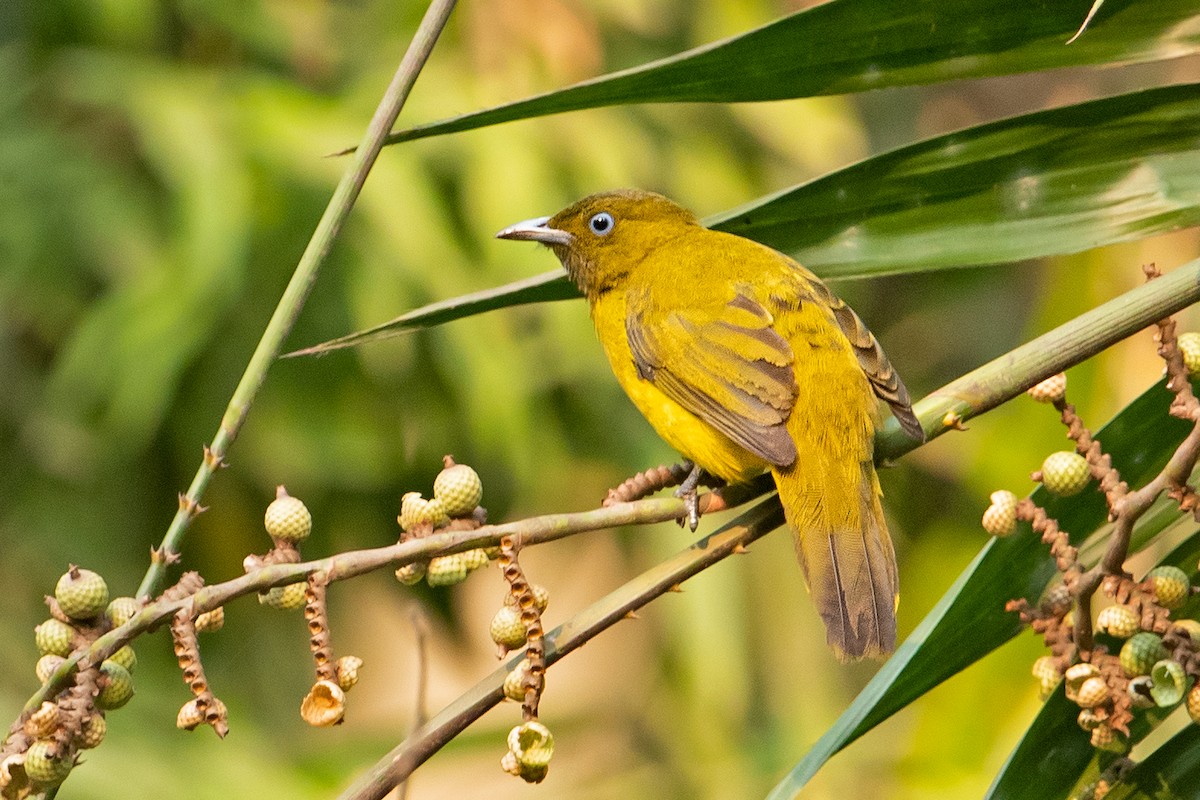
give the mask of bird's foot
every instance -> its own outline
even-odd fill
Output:
[[[700,515],[698,500],[698,488],[704,475],[704,470],[692,462],[686,461],[683,466],[691,471],[674,493],[675,497],[683,499],[685,503],[687,525],[692,532],[696,531],[699,523]]]

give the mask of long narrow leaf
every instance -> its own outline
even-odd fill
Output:
[[[1114,786],[1107,796],[1108,800],[1161,800],[1165,798],[1195,798],[1200,784],[1200,725],[1190,724],[1138,764]]]
[[[824,276],[842,278],[1005,262],[1070,253],[1200,224],[1200,172],[1194,168],[1200,156],[1200,83],[1143,91],[1026,115],[949,134],[886,153],[721,216],[712,225],[792,253]]]
[[[631,103],[762,101],[866,91],[885,87],[1000,75],[1069,66],[1149,61],[1189,55],[1200,46],[1199,10],[1189,0],[1112,0],[1101,9],[1076,43],[1066,45],[1088,14],[1088,2],[1011,3],[1004,0],[913,0],[902,4],[881,0],[834,0],[735,36],[664,59],[600,77],[552,92],[391,134],[392,143],[568,111]]]
[[[987,264],[1075,252],[1200,224],[1200,89],[1200,83],[1128,94],[1018,117],[935,138],[883,154],[707,221],[712,225],[789,251],[822,276],[846,278]],[[424,307],[385,323],[293,354],[318,354],[508,306],[579,296],[560,270]]]

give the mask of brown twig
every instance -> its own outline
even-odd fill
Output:
[[[349,551],[313,561],[265,566],[228,581],[204,587],[197,573],[185,573],[177,584],[123,625],[100,636],[84,650],[71,656],[25,704],[29,714],[64,688],[84,656],[92,663],[98,663],[124,645],[173,617],[180,609],[186,607],[193,618],[242,596],[301,581],[314,572],[323,571],[329,582],[341,581],[387,567],[393,567],[480,547],[497,547],[502,537],[509,536],[522,546],[548,542],[591,531],[628,525],[657,523],[677,519],[684,511],[684,502],[675,498],[655,498],[590,511],[534,517],[506,524],[485,526],[468,530],[449,530],[379,548]],[[700,508],[706,512],[743,503],[762,491],[761,483],[727,488],[718,495],[710,492],[700,496]]]
[[[504,537],[500,544],[500,555],[498,560],[503,576],[509,585],[510,595],[520,613],[521,621],[525,629],[526,648],[525,657],[527,668],[522,684],[524,691],[522,707],[524,721],[536,720],[538,716],[538,707],[543,689],[546,666],[544,632],[534,593],[519,564],[517,557],[517,550],[511,537]]]
[[[680,464],[654,466],[627,479],[616,487],[609,489],[602,503],[603,508],[619,503],[632,502],[652,495],[663,489],[680,485],[690,473],[690,468]],[[704,474],[698,485],[710,488],[718,488],[726,484],[718,478]]]

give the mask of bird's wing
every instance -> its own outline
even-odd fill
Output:
[[[639,375],[676,402],[748,450],[777,467],[793,464],[798,454],[785,426],[796,396],[792,348],[772,327],[772,314],[745,294],[739,292],[727,303],[655,313],[648,304],[631,299],[627,308],[643,310],[626,316],[627,337]]]
[[[918,441],[925,442],[925,431],[913,411],[909,393],[878,341],[854,311],[818,281],[814,281],[813,289],[829,307],[838,325],[851,344],[857,359],[878,397],[888,403],[901,428],[910,436]]]

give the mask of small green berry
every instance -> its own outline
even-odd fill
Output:
[[[1032,669],[1032,673],[1038,683],[1039,691],[1039,697],[1043,700],[1047,700],[1064,677],[1059,671],[1054,658],[1050,656],[1042,656],[1035,660]]]
[[[107,727],[105,718],[101,713],[97,712],[90,715],[84,723],[75,740],[78,747],[82,749],[89,749],[97,747],[103,740],[106,734]]]
[[[28,719],[25,724],[25,731],[35,738],[42,738],[51,736],[57,729],[61,720],[61,714],[58,705],[48,701],[44,701],[37,710]]]
[[[1178,567],[1167,565],[1160,565],[1150,570],[1144,579],[1151,582],[1157,602],[1165,608],[1172,610],[1180,608],[1186,601],[1190,595],[1190,582],[1186,573]]]
[[[490,634],[493,641],[506,650],[514,650],[526,645],[526,630],[521,618],[520,611],[511,605],[505,605],[500,608],[494,617],[490,625]]]
[[[400,567],[394,572],[397,580],[406,585],[411,586],[415,585],[425,578],[427,567],[425,562],[414,562]]]
[[[471,571],[487,566],[489,562],[488,556],[484,550],[480,548],[470,550],[466,551],[461,554],[468,570]]]
[[[407,532],[412,530],[421,525],[427,524],[434,528],[442,526],[449,522],[449,518],[442,503],[437,499],[427,500],[416,492],[408,492],[402,498],[401,510],[398,520],[402,529]]]
[[[1060,451],[1049,455],[1043,462],[1040,479],[1049,492],[1061,496],[1073,496],[1084,490],[1091,478],[1087,460],[1076,452]]]
[[[137,658],[136,654],[131,646],[127,645],[122,647],[109,656],[109,660],[125,668],[128,672],[132,673],[137,665]]]
[[[1111,694],[1106,681],[1101,676],[1093,676],[1083,682],[1076,693],[1075,702],[1083,708],[1094,708],[1106,702]]]
[[[74,759],[60,752],[62,748],[52,739],[42,739],[32,743],[25,754],[24,765],[25,772],[31,783],[38,787],[50,787],[57,786],[67,777],[74,765]]]
[[[265,512],[264,523],[268,534],[274,539],[295,543],[302,541],[310,535],[312,527],[312,518],[310,512],[302,501],[287,494],[286,490],[282,485],[277,488],[276,499],[270,503]]]
[[[345,692],[350,691],[357,683],[359,679],[359,671],[363,665],[363,660],[357,656],[349,655],[338,659],[335,669],[338,686]]]
[[[1029,389],[1027,393],[1037,402],[1050,403],[1064,399],[1067,381],[1065,373],[1059,373],[1046,379]]]
[[[59,579],[55,591],[55,598],[61,611],[73,619],[82,620],[89,620],[99,615],[109,603],[109,589],[104,579],[98,573],[73,566]]]
[[[110,710],[122,707],[134,696],[134,686],[132,676],[124,667],[110,660],[105,660],[101,665],[100,691],[95,700],[96,706],[101,709]]]
[[[35,666],[35,672],[38,679],[44,685],[50,678],[66,660],[63,656],[52,654],[45,654],[40,657]]]
[[[1190,376],[1195,376],[1200,373],[1200,333],[1194,332],[1185,332],[1177,337],[1177,345],[1182,355],[1185,366]]]
[[[1081,662],[1067,668],[1064,675],[1066,698],[1077,703],[1080,690],[1087,681],[1100,675],[1096,666],[1088,662]]]
[[[210,611],[202,613],[196,617],[194,624],[197,632],[214,632],[222,629],[225,621],[224,606],[220,606]]]
[[[46,620],[35,628],[35,642],[41,654],[51,654],[66,657],[72,652],[74,640],[76,633],[73,627],[57,619],[52,618]]]
[[[503,684],[505,697],[518,702],[524,702],[525,698],[524,682],[529,672],[529,662],[527,658],[523,658],[506,676]]]
[[[1163,645],[1161,637],[1156,634],[1148,632],[1140,632],[1135,634],[1126,641],[1120,650],[1119,657],[1121,665],[1127,676],[1131,677],[1150,674],[1153,667],[1156,663],[1168,657],[1168,653]]]
[[[142,609],[142,604],[133,597],[123,596],[112,599],[106,608],[105,615],[115,628],[126,623]]]
[[[1129,607],[1124,605],[1114,605],[1102,609],[1098,615],[1096,625],[1097,630],[1121,639],[1126,639],[1139,631],[1140,627],[1138,615]]]
[[[442,503],[447,514],[451,517],[464,517],[472,514],[481,501],[483,492],[481,480],[475,470],[464,464],[456,464],[447,456],[447,465],[435,479],[433,488],[434,496]]]
[[[999,537],[1009,536],[1016,530],[1016,507],[1018,500],[1015,494],[1006,490],[998,490],[990,495],[991,504],[985,512],[982,519],[982,526],[989,534]]]
[[[465,580],[469,572],[466,560],[461,553],[432,558],[426,572],[426,580],[429,586],[433,587],[454,585]]]
[[[258,595],[260,603],[279,610],[289,611],[304,607],[306,600],[306,582],[299,582],[280,587],[273,587],[266,592]]]

